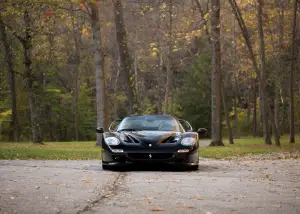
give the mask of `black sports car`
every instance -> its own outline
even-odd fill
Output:
[[[102,165],[103,169],[112,169],[113,166],[118,166],[129,163],[167,163],[185,166],[186,167],[192,170],[198,170],[199,152],[199,137],[198,132],[205,131],[205,129],[200,129],[196,132],[193,132],[191,126],[187,121],[178,119],[168,115],[138,115],[125,117],[123,120],[115,121],[110,125],[109,132],[104,132],[102,128],[97,128],[97,132],[103,134],[102,143]],[[117,126],[113,128],[116,124]]]

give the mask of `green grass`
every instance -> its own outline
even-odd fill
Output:
[[[100,159],[100,148],[95,146],[95,140],[90,142],[46,142],[45,145],[36,145],[31,143],[25,142],[16,143],[6,142],[0,142],[0,159],[32,159],[55,160],[81,160]]]
[[[224,140],[225,147],[204,147],[200,149],[200,157],[220,159],[235,156],[241,156],[251,154],[266,154],[284,152],[291,152],[300,151],[300,137],[296,136],[296,144],[290,144],[288,136],[281,136],[281,148],[274,145],[264,145],[264,139],[262,138],[244,137],[240,139],[235,139],[234,142],[236,144],[230,145],[227,139]],[[274,141],[271,142],[274,144]]]
[[[15,143],[5,142],[0,142],[0,159],[31,159],[54,160],[83,160],[100,159],[100,148],[95,145],[95,140],[90,142],[48,142],[43,145],[37,145],[26,142]],[[265,154],[277,152],[285,152],[300,151],[300,137],[296,136],[296,143],[292,144],[288,143],[288,136],[283,136],[281,139],[282,146],[279,148],[273,145],[269,146],[264,144],[264,140],[261,138],[244,137],[240,139],[236,139],[234,145],[229,145],[227,140],[224,139],[225,147],[205,147],[200,149],[200,153],[201,157],[218,159],[235,156],[241,156],[249,154]]]

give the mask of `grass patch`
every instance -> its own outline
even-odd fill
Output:
[[[31,159],[54,160],[85,160],[100,159],[101,157],[100,147],[95,146],[95,141],[91,141],[89,142],[46,142],[45,145],[38,145],[26,142],[13,143],[7,142],[0,142],[0,159]],[[283,152],[287,152],[300,151],[300,137],[296,136],[296,144],[290,144],[288,136],[283,136],[281,139],[282,146],[279,148],[274,145],[265,145],[263,138],[244,137],[240,139],[236,139],[234,145],[230,145],[227,140],[224,139],[225,147],[204,147],[200,149],[200,157],[213,158],[219,159],[234,156],[241,156],[249,154],[263,154]]]
[[[228,157],[237,156],[242,156],[250,154],[266,154],[284,152],[291,152],[300,151],[300,137],[296,135],[296,144],[289,144],[289,136],[281,136],[281,148],[274,145],[264,145],[264,138],[245,137],[238,139],[234,140],[235,144],[231,145],[229,144],[227,138],[224,142],[225,146],[223,147],[205,147],[200,149],[200,157],[211,158],[220,159]]]
[[[43,145],[38,145],[26,142],[10,143],[12,142],[0,142],[0,159],[31,159],[54,160],[83,160],[100,159],[100,148],[95,146],[95,140],[90,142],[48,142]]]

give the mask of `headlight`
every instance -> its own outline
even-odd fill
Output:
[[[196,143],[196,139],[192,137],[185,137],[187,138],[183,138],[181,142],[182,145],[187,146],[191,146],[195,144]]]
[[[106,140],[104,141],[108,144],[106,145],[111,145],[112,146],[121,144],[120,143],[120,141],[115,137],[108,137],[104,139]]]

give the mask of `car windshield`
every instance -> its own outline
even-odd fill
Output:
[[[131,116],[133,117],[128,117],[123,120],[120,124],[117,130],[118,131],[126,130],[129,131],[150,130],[157,131],[173,131],[178,132],[182,131],[182,128],[177,121],[177,120],[171,117],[167,116]]]

